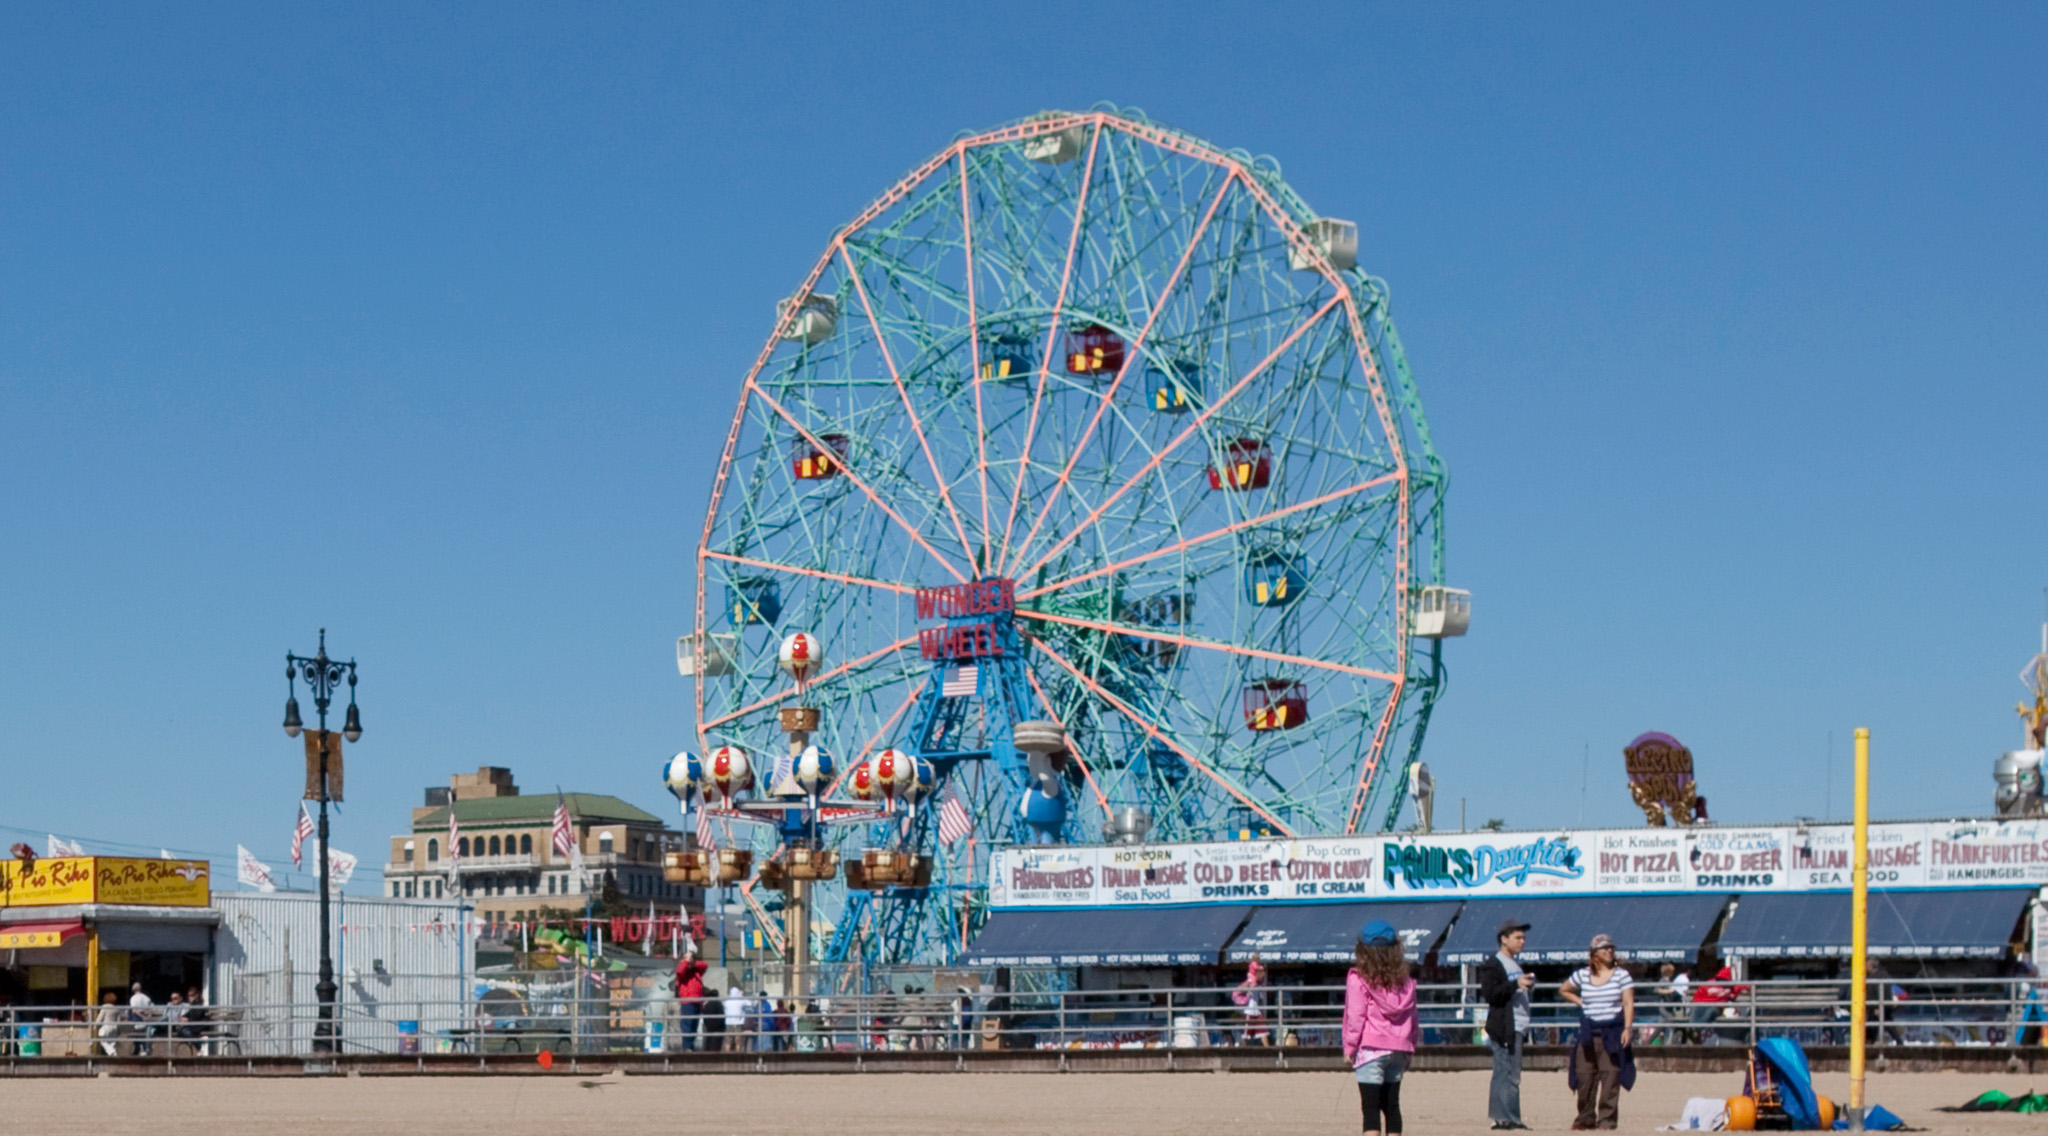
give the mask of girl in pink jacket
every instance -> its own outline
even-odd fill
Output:
[[[1361,928],[1353,967],[1347,974],[1341,1046],[1358,1084],[1365,1136],[1397,1136],[1404,1130],[1399,1103],[1400,1083],[1419,1039],[1415,981],[1411,978],[1399,936],[1387,922],[1373,919]]]

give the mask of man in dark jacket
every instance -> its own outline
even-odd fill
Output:
[[[1480,964],[1476,974],[1479,996],[1489,1005],[1485,1028],[1494,1060],[1489,1099],[1489,1113],[1495,1130],[1528,1128],[1521,1118],[1519,1095],[1522,1053],[1530,1025],[1530,991],[1535,979],[1523,971],[1517,959],[1525,944],[1529,924],[1512,918],[1503,921],[1497,929],[1498,953]]]

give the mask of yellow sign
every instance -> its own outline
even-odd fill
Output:
[[[36,861],[32,870],[25,873],[19,860],[0,861],[0,907],[28,907],[98,903],[190,907],[204,907],[210,903],[210,869],[207,861],[98,857],[66,857]]]
[[[204,907],[210,903],[210,873],[207,861],[113,858],[93,858],[97,902],[101,903],[191,907]]]
[[[35,861],[32,872],[23,873],[21,862],[14,860],[0,861],[0,903],[13,907],[93,903],[94,857],[67,857]]]
[[[21,949],[55,947],[61,946],[65,935],[65,929],[44,927],[44,929],[24,930],[0,929],[0,949]],[[74,933],[78,930],[75,922],[69,929]]]

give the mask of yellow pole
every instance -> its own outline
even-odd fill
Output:
[[[1852,867],[1852,936],[1850,1026],[1850,1077],[1849,1126],[1852,1131],[1862,1131],[1865,1106],[1865,1040],[1867,973],[1869,729],[1857,728],[1854,733],[1854,845]]]
[[[86,931],[87,987],[86,1000],[87,1006],[96,1006],[100,1000],[99,986],[100,968],[99,934],[96,926],[87,926]],[[88,1010],[88,1020],[92,1014]]]

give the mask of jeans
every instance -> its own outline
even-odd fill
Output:
[[[1489,1039],[1493,1060],[1488,1109],[1490,1118],[1497,1124],[1523,1125],[1519,1094],[1522,1056],[1526,1037],[1526,1030],[1515,1030],[1509,1045],[1503,1046]]]

